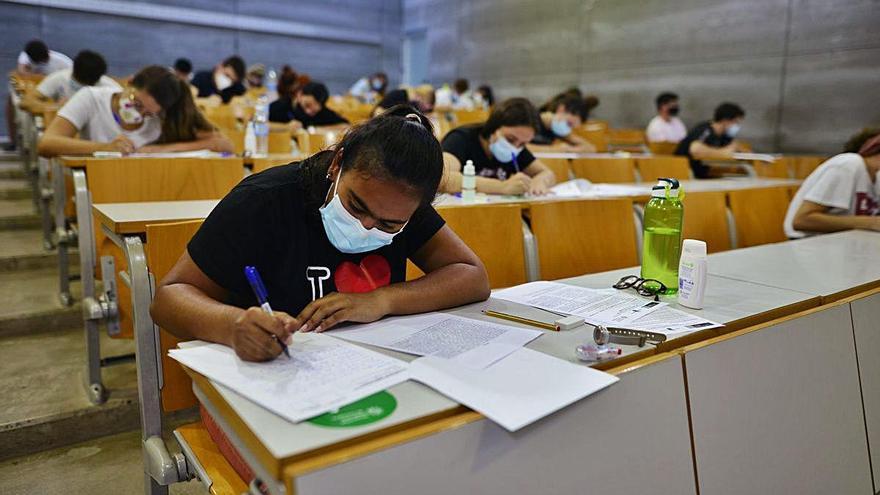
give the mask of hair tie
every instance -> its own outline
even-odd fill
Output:
[[[404,118],[409,121],[415,122],[421,125],[421,120],[417,113],[408,113]]]

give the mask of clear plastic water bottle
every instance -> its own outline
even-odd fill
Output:
[[[255,156],[268,156],[268,150],[269,129],[268,112],[268,97],[261,94],[256,105],[254,117],[254,132],[256,140],[256,145]]]
[[[462,200],[465,202],[474,202],[476,196],[475,183],[476,185],[475,168],[472,160],[467,160],[465,166],[463,167],[462,182]]]
[[[667,287],[666,295],[675,294],[678,290],[678,271],[681,252],[681,237],[684,211],[680,196],[680,186],[677,179],[661,178],[652,190],[652,198],[645,207],[643,223],[644,227],[641,278],[654,279],[663,283]]]
[[[270,67],[267,73],[266,82],[266,94],[270,103],[278,99],[277,88],[277,74],[274,68]]]

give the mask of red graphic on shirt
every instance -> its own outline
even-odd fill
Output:
[[[876,201],[866,192],[856,192],[855,209],[855,215],[875,215],[880,207]]]
[[[334,281],[337,291],[341,293],[360,293],[369,292],[379,287],[390,285],[391,271],[388,261],[381,256],[374,253],[363,258],[358,265],[349,261],[343,262],[337,266],[334,275]]]

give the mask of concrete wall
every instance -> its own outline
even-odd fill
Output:
[[[96,12],[97,8],[118,5],[124,13],[126,1],[99,2],[104,6],[95,7],[96,2],[85,0],[69,0],[53,4],[63,4],[64,9],[42,6],[53,2],[26,1],[10,2],[0,0],[0,66],[5,71],[14,69],[16,57],[28,40],[40,37],[52,48],[73,57],[79,50],[88,48],[101,52],[107,59],[111,75],[127,75],[148,64],[170,65],[178,57],[185,56],[191,59],[197,69],[207,69],[230,54],[238,53],[249,63],[262,62],[279,68],[286,63],[327,83],[333,93],[344,91],[360,76],[381,69],[388,73],[394,84],[400,80],[400,30],[402,16],[400,0],[153,0],[149,2],[137,2],[138,6],[160,7],[154,19],[129,15],[112,15]],[[172,21],[178,13],[172,13],[173,8],[191,9],[195,18],[219,14],[228,21],[247,18],[255,21],[256,30],[248,30]],[[295,36],[273,33],[269,26],[274,22],[302,23],[317,33],[313,36]],[[339,40],[355,32],[367,33],[375,40],[360,42]],[[0,91],[5,106],[7,87],[5,83]],[[0,135],[7,135],[3,118]]]
[[[643,127],[653,112],[653,99],[660,91],[671,90],[682,96],[682,118],[690,125],[709,117],[716,104],[728,100],[740,103],[748,113],[742,135],[764,151],[836,152],[849,135],[867,124],[880,125],[877,91],[880,86],[880,2],[876,0],[404,0],[404,32],[426,30],[431,52],[430,77],[435,84],[466,76],[472,84],[491,83],[499,97],[523,95],[540,102],[560,90],[575,85],[602,98],[595,117],[608,120],[617,127]]]

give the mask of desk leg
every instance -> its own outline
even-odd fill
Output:
[[[540,280],[540,272],[538,255],[537,250],[537,243],[533,234],[527,222],[523,219],[522,223],[523,237],[523,243],[526,266],[526,277],[529,282]]]
[[[50,164],[48,159],[37,157],[38,177],[38,188],[37,193],[39,196],[39,212],[41,216],[43,232],[43,242],[45,250],[52,250],[55,246],[53,239],[53,221],[51,207],[51,200],[53,196],[53,187],[50,186],[49,179],[49,170]]]
[[[81,170],[74,170],[73,174],[78,232],[78,248],[80,260],[80,277],[82,284],[82,299],[86,308],[86,302],[95,300],[95,281],[94,276],[95,260],[94,232],[92,216],[90,195],[87,186],[85,172]],[[101,364],[98,320],[87,317],[84,313],[84,324],[86,355],[85,386],[90,400],[97,404],[102,403],[105,399],[104,389],[101,377]]]
[[[70,293],[69,254],[68,248],[72,240],[72,233],[68,230],[65,212],[66,201],[65,170],[58,159],[51,160],[54,204],[55,237],[58,250],[59,286],[59,298],[64,306],[72,305],[72,298]]]

